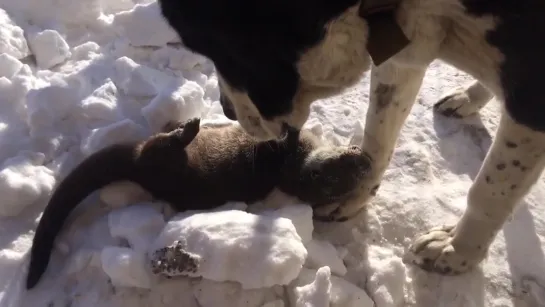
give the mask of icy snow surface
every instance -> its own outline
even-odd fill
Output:
[[[404,252],[414,235],[435,225],[452,222],[464,209],[465,194],[482,161],[498,122],[498,105],[491,103],[477,116],[462,120],[448,119],[432,114],[431,105],[446,91],[471,80],[467,76],[440,62],[432,63],[417,102],[406,123],[380,191],[365,214],[355,221],[337,225],[312,224],[309,209],[300,203],[278,210],[243,212],[245,204],[233,204],[226,213],[214,212],[215,218],[203,213],[182,219],[162,204],[150,203],[145,193],[123,182],[103,190],[84,202],[58,239],[49,268],[37,288],[28,292],[23,290],[28,251],[36,224],[55,184],[79,161],[102,147],[122,139],[141,139],[155,132],[168,120],[202,116],[207,123],[227,123],[218,102],[218,88],[213,66],[204,58],[186,51],[160,16],[155,2],[145,0],[0,0],[0,307],[56,307],[151,306],[216,307],[352,306],[356,307],[433,306],[449,307],[470,306],[545,306],[545,206],[545,185],[540,181],[498,237],[481,269],[462,276],[444,278],[422,272],[402,263]],[[341,96],[315,103],[307,127],[340,145],[361,131],[366,112],[368,76]],[[153,274],[149,267],[150,249],[170,227],[190,233],[183,246],[201,261],[199,277],[166,277]],[[253,237],[248,224],[264,226],[260,238]],[[160,243],[171,246],[181,235],[177,233]],[[279,248],[269,253],[263,249],[265,243]],[[246,216],[228,223],[229,214]]]

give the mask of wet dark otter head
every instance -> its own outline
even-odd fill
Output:
[[[311,136],[311,132],[302,130],[297,150],[288,156],[279,186],[280,190],[291,195],[297,196],[300,200],[316,206],[331,204],[341,201],[350,197],[357,185],[370,171],[371,158],[357,146],[332,146],[319,144],[316,138]]]

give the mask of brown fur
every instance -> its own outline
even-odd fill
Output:
[[[93,154],[76,167],[58,186],[43,214],[34,237],[27,281],[27,289],[33,288],[46,270],[55,239],[71,211],[90,193],[115,181],[128,180],[136,183],[149,192],[154,198],[168,202],[176,211],[213,209],[229,201],[240,201],[250,203],[263,199],[276,188],[313,206],[320,206],[343,200],[350,194],[369,168],[370,159],[356,146],[336,148],[324,145],[310,131],[290,132],[284,139],[260,142],[245,133],[241,127],[235,125],[212,128],[200,127],[200,119],[192,119],[185,123],[168,123],[163,131],[145,141],[112,145]]]

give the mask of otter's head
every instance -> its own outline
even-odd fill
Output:
[[[312,102],[338,93],[357,82],[369,67],[370,61],[366,48],[367,24],[358,14],[358,0],[266,0],[262,1],[248,0],[159,0],[163,15],[187,48],[210,59],[215,64],[220,91],[220,101],[226,116],[239,122],[246,132],[260,140],[279,139],[285,135],[288,126],[299,130],[307,120]]]
[[[289,194],[297,197],[302,201],[315,206],[327,205],[343,201],[350,198],[355,190],[359,182],[369,173],[371,165],[371,158],[366,154],[357,146],[328,146],[324,145],[314,148],[310,151],[306,151],[309,147],[302,142],[302,147],[298,150],[298,154],[291,156],[288,160],[279,189]]]

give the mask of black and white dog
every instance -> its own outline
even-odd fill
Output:
[[[261,139],[278,138],[284,134],[287,126],[301,128],[307,119],[311,102],[336,94],[357,82],[365,71],[371,68],[371,85],[370,102],[366,120],[363,147],[373,158],[373,173],[363,181],[350,201],[322,209],[319,214],[340,222],[354,216],[377,191],[385,170],[388,165],[402,126],[414,103],[427,67],[434,59],[441,59],[470,74],[478,81],[444,96],[434,107],[438,111],[449,116],[464,116],[478,112],[494,96],[502,102],[503,113],[495,139],[474,182],[468,192],[466,211],[455,226],[435,228],[417,238],[410,247],[419,267],[443,274],[458,274],[468,270],[481,262],[494,238],[516,206],[538,179],[545,165],[545,91],[541,74],[545,71],[545,1],[540,0],[190,0],[159,0],[164,17],[179,35],[186,47],[209,58],[215,65],[219,78],[222,105],[227,116],[238,121],[249,134]]]

